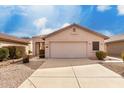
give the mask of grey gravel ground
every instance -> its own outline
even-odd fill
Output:
[[[113,63],[111,62],[107,63],[100,64],[107,68],[119,74],[123,77],[124,77],[124,63],[120,63],[116,62]]]
[[[38,68],[43,64],[43,60],[38,60],[37,62],[37,58],[35,58],[31,60],[30,63],[23,64],[22,62],[14,64],[13,64],[0,68],[0,88],[15,88],[19,86],[23,81],[24,83],[24,79],[25,80]]]

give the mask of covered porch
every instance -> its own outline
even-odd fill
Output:
[[[44,36],[37,36],[32,38],[32,41],[33,45],[32,43],[33,47],[33,55],[35,56],[39,56],[40,52],[40,50],[45,50],[45,43]]]

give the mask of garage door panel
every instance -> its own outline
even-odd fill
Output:
[[[55,43],[56,42],[50,44],[51,49],[50,50],[50,54],[51,58],[79,58],[86,57],[86,43],[84,42],[57,42]]]

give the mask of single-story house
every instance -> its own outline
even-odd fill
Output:
[[[105,40],[109,38],[108,37],[97,32],[93,31],[89,29],[76,24],[73,24],[66,27],[62,28],[47,35],[45,35],[35,36],[30,39],[26,39],[18,38],[14,36],[7,35],[0,33],[0,47],[11,46],[24,46],[26,49],[27,54],[29,51],[30,50],[34,56],[38,56],[40,50],[44,50],[45,52],[45,58],[82,58],[95,57],[96,50],[97,51],[106,51],[106,49]]]
[[[124,34],[120,34],[122,35],[118,35],[112,36],[108,39],[105,41],[107,46],[107,51],[108,55],[113,56],[119,56],[120,57],[122,52],[124,52]]]
[[[45,57],[48,58],[80,58],[95,57],[95,52],[98,51],[106,51],[105,40],[109,38],[108,37],[104,35],[97,32],[93,31],[89,29],[76,24],[73,24],[66,27],[60,29],[54,32],[44,36],[40,36],[34,37],[32,38],[33,50],[33,55],[38,55],[40,49],[44,49],[45,51]]]
[[[24,39],[13,36],[8,35],[1,33],[0,34],[0,49],[1,47],[12,46],[21,46],[25,47],[26,51],[27,54],[28,52],[28,51],[30,48],[29,43],[30,45],[30,39]]]

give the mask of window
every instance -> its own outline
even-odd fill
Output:
[[[99,50],[99,42],[94,42],[92,43],[93,47],[93,50]]]

